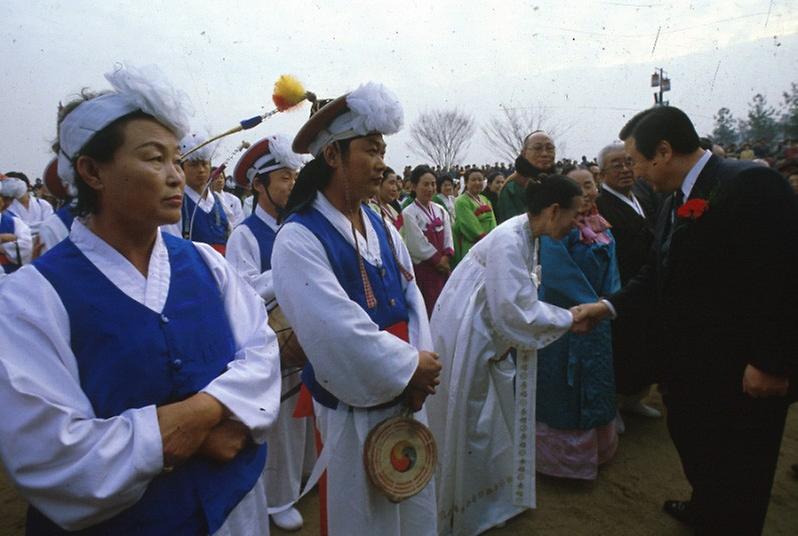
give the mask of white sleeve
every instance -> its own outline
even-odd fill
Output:
[[[54,210],[52,205],[48,202],[42,199],[34,198],[36,202],[40,205],[41,211],[41,216],[40,221],[44,221],[48,217],[53,214],[54,214]]]
[[[419,263],[431,258],[438,253],[436,248],[429,242],[419,224],[415,207],[411,204],[403,210],[403,223],[401,233],[408,250],[414,262]]]
[[[239,225],[233,231],[228,240],[225,255],[226,259],[237,272],[255,291],[265,302],[271,301],[274,297],[272,270],[261,272],[261,261],[259,243],[247,225]]]
[[[30,227],[22,220],[18,217],[14,217],[14,233],[17,241],[7,242],[2,245],[3,250],[10,261],[16,264],[18,259],[18,253],[23,265],[30,263],[32,252],[32,237]]]
[[[69,232],[66,228],[61,219],[55,213],[45,219],[40,226],[39,231],[39,240],[43,244],[42,255],[67,237]]]
[[[453,239],[451,218],[448,213],[445,209],[441,211],[443,215],[444,227],[444,247],[454,252],[454,246]]]
[[[520,245],[514,239],[518,237],[506,229],[492,238],[486,256],[490,263],[487,269],[485,282],[486,298],[492,326],[498,336],[512,346],[524,350],[543,348],[563,335],[571,326],[573,317],[568,310],[540,301]]]
[[[266,442],[266,434],[277,418],[280,403],[281,375],[277,337],[268,325],[265,307],[263,301],[218,252],[206,244],[193,242],[211,270],[223,296],[224,307],[230,321],[236,347],[235,358],[229,363],[226,371],[211,382],[203,391],[215,397],[243,423],[250,429],[253,439],[258,443]]]
[[[10,476],[26,499],[49,518],[67,530],[77,530],[103,521],[131,506],[141,498],[150,482],[163,469],[162,444],[155,406],[127,410],[120,415],[105,419],[98,419],[81,387],[76,359],[71,350],[69,320],[61,301],[49,282],[32,266],[26,266],[3,281],[0,324],[0,407],[5,408],[0,424],[0,457]]]
[[[380,330],[360,305],[350,299],[336,278],[323,246],[312,232],[300,224],[289,222],[283,226],[276,239],[273,254],[274,289],[279,303],[314,368],[317,382],[349,406],[368,407],[391,401],[404,391],[417,367],[418,353],[415,347],[388,333]],[[408,262],[409,256],[399,240],[395,240],[398,256]],[[429,329],[427,324],[426,335],[421,328],[421,336],[429,339]],[[407,291],[413,297],[409,285]]]
[[[241,223],[245,219],[241,200],[233,194],[229,194],[229,198],[231,199],[231,206],[233,214],[233,225],[235,226]]]

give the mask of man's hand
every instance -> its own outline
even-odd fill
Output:
[[[414,387],[427,394],[434,394],[436,386],[440,383],[439,376],[442,367],[438,359],[438,354],[433,352],[423,351],[419,351],[419,358],[417,368],[412,377],[409,385]]]
[[[183,401],[162,406],[157,408],[157,413],[163,448],[163,463],[165,468],[173,467],[177,464],[184,462],[196,453],[212,429],[224,418],[227,411],[215,398],[205,393],[198,393]]]
[[[786,396],[789,386],[789,381],[786,377],[776,376],[766,373],[749,364],[745,369],[742,381],[743,392],[754,398],[760,398],[776,396]]]
[[[611,312],[608,306],[603,301],[590,304],[582,304],[571,308],[570,311],[573,316],[573,323],[570,331],[579,334],[585,334],[592,330],[600,321],[610,317]]]
[[[407,405],[413,412],[417,412],[421,410],[426,399],[428,395],[424,392],[412,386],[407,386],[405,393],[405,400]]]
[[[199,449],[198,453],[217,462],[224,463],[232,461],[247,444],[250,438],[249,429],[240,422],[230,419],[226,419],[212,429],[208,434]]]
[[[16,241],[17,239],[16,235],[12,233],[0,233],[0,243],[4,243]]]

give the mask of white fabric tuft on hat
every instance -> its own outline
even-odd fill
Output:
[[[317,156],[325,146],[336,141],[378,133],[386,135],[394,134],[402,129],[404,119],[402,107],[396,95],[380,83],[370,82],[359,87],[346,96],[346,101],[348,110],[334,119],[326,128],[321,130],[315,138],[309,145],[309,150],[312,154]]]
[[[182,138],[180,142],[180,150],[181,154],[185,154],[189,151],[198,146],[206,141],[208,137],[204,135],[195,133],[190,133]],[[206,161],[210,162],[215,151],[217,144],[211,143],[191,153],[186,159],[189,161]]]
[[[104,75],[114,90],[80,104],[64,118],[59,127],[59,138],[60,152],[58,156],[58,174],[64,184],[70,191],[74,191],[75,172],[73,162],[85,145],[100,131],[116,120],[138,110],[152,116],[172,131],[180,139],[188,132],[188,115],[192,113],[187,95],[183,92],[176,90],[168,83],[158,67],[154,66],[147,66],[140,69],[130,66],[118,66],[114,71]]]

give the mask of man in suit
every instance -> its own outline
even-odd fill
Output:
[[[635,174],[648,180],[658,192],[671,193],[657,219],[654,242],[648,262],[620,292],[600,302],[574,307],[575,330],[587,330],[598,320],[614,316],[625,317],[650,311],[654,314],[659,383],[663,386],[669,431],[693,491],[690,501],[665,501],[664,510],[695,528],[697,534],[760,534],[766,513],[788,405],[789,378],[798,368],[798,348],[795,331],[795,307],[798,291],[793,272],[798,262],[798,214],[786,180],[769,168],[718,158],[700,148],[697,135],[689,118],[677,108],[659,107],[639,113],[619,133],[633,162]]]
[[[598,164],[601,181],[601,193],[596,202],[600,214],[610,222],[616,243],[616,251],[621,282],[623,286],[636,275],[647,259],[653,238],[653,222],[656,217],[638,197],[635,192],[636,180],[632,170],[633,164],[622,143],[613,143],[603,148],[598,155]],[[643,403],[654,380],[651,363],[651,353],[647,347],[648,315],[637,315],[620,319],[613,323],[613,364],[615,371],[616,390],[619,395],[619,409],[647,417],[657,418],[661,416],[659,411]]]

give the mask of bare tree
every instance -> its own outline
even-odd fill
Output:
[[[474,118],[453,108],[452,110],[437,110],[421,113],[410,129],[411,142],[407,144],[409,149],[416,154],[445,169],[461,162],[465,152],[475,132],[475,123]]]
[[[493,117],[488,121],[487,125],[482,127],[482,131],[487,139],[488,145],[502,157],[511,162],[521,153],[524,140],[530,133],[536,130],[544,130],[554,141],[561,153],[564,147],[557,143],[557,138],[564,135],[574,125],[555,125],[546,106],[535,106],[520,108],[500,105],[501,114]]]

